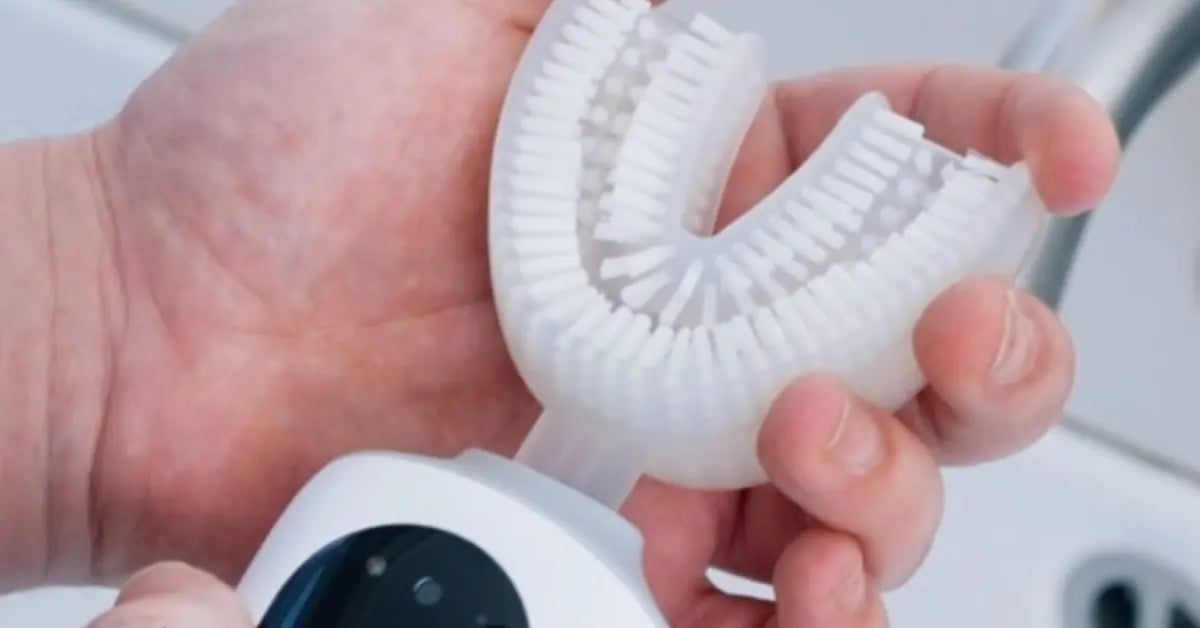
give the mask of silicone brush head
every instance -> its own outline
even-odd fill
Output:
[[[495,149],[490,212],[490,250],[495,297],[502,328],[520,373],[547,410],[520,456],[530,464],[605,500],[619,502],[642,471],[677,484],[713,489],[745,487],[766,479],[755,455],[758,429],[773,398],[792,380],[809,372],[835,372],[853,390],[883,407],[895,408],[924,384],[910,345],[918,316],[936,295],[969,274],[1017,272],[1047,218],[1022,164],[1007,167],[972,152],[962,156],[924,139],[922,126],[893,112],[881,94],[866,94],[854,104],[804,165],[750,211],[716,235],[710,233],[734,157],[767,91],[763,48],[755,36],[731,33],[701,14],[682,23],[639,0],[557,0],[539,26],[512,82]]]

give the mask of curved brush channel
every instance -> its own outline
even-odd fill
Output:
[[[620,504],[641,474],[700,488],[738,488],[764,480],[754,452],[757,430],[772,398],[796,376],[817,371],[837,373],[857,392],[887,408],[898,405],[923,384],[910,347],[912,329],[925,306],[942,290],[972,272],[1016,273],[1046,218],[1023,165],[1004,166],[972,151],[962,156],[925,139],[923,126],[893,112],[882,95],[867,93],[850,108],[807,162],[753,209],[714,235],[715,218],[734,159],[767,90],[763,46],[754,35],[732,33],[702,14],[682,23],[641,0],[556,0],[538,28],[512,83],[496,142],[490,208],[490,251],[497,310],[513,358],[526,382],[546,409],[517,459],[614,506]]]

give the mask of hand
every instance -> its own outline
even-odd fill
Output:
[[[50,174],[65,181],[73,171],[93,203],[71,205],[96,215],[61,233],[94,248],[71,252],[78,284],[106,286],[56,303],[56,312],[94,307],[96,323],[56,326],[52,346],[103,348],[103,370],[50,374],[72,401],[28,428],[28,440],[48,435],[45,477],[29,477],[22,499],[54,505],[0,528],[0,554],[30,530],[45,530],[44,552],[25,562],[27,573],[110,581],[160,559],[184,560],[233,581],[289,498],[322,464],[364,447],[447,454],[473,446],[511,454],[539,411],[509,362],[493,313],[486,269],[485,215],[490,143],[508,78],[547,0],[345,0],[244,0],[143,85],[117,120],[84,137],[57,141],[45,151]],[[1065,329],[1045,307],[998,278],[978,278],[952,289],[934,303],[919,324],[915,348],[931,385],[895,416],[868,406],[826,376],[799,381],[780,397],[763,430],[761,456],[773,484],[737,493],[699,493],[644,480],[625,509],[646,535],[646,569],[657,598],[675,626],[879,626],[885,621],[879,592],[903,583],[922,560],[942,511],[939,464],[979,462],[1016,452],[1044,432],[1060,412],[1072,378],[1072,352]],[[1097,202],[1111,183],[1119,154],[1114,132],[1104,112],[1079,91],[1051,80],[981,68],[906,66],[839,71],[781,84],[766,104],[736,166],[723,211],[727,219],[757,201],[799,164],[857,95],[877,88],[947,145],[1031,162],[1042,197],[1058,211],[1081,211]],[[710,564],[776,584],[778,605],[726,597],[704,579]],[[79,224],[95,225],[95,238],[81,237]]]
[[[128,580],[119,594],[113,609],[105,613],[89,624],[88,628],[253,628],[253,622],[243,602],[232,589],[215,577],[179,563],[160,563],[140,571]]]

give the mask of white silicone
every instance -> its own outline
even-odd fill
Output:
[[[886,408],[895,408],[924,384],[911,347],[911,333],[923,309],[939,292],[972,273],[1016,274],[1047,219],[1024,165],[1004,166],[972,151],[962,156],[923,138],[923,126],[893,112],[882,94],[868,93],[855,103],[805,164],[757,206],[714,236],[712,230],[730,166],[767,90],[763,47],[755,36],[731,33],[702,15],[682,23],[641,0],[555,0],[535,33],[512,82],[496,139],[489,225],[494,292],[501,325],[519,371],[546,410],[517,459],[613,506],[620,504],[643,472],[676,484],[708,489],[742,488],[766,479],[755,454],[758,429],[772,400],[789,381],[816,371],[837,373],[856,392]]]

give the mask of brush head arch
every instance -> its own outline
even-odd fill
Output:
[[[1004,166],[976,153],[957,154],[924,138],[924,127],[893,112],[882,94],[866,94],[850,108],[814,154],[766,199],[718,235],[711,232],[730,167],[767,90],[764,48],[754,35],[731,33],[702,14],[682,22],[639,0],[557,0],[536,32],[511,85],[496,143],[489,215],[490,258],[500,323],[520,373],[545,408],[562,442],[597,443],[621,455],[588,458],[595,474],[622,464],[675,483],[710,489],[744,487],[766,479],[754,455],[758,429],[771,401],[788,382],[809,372],[835,372],[856,392],[885,407],[895,407],[923,385],[910,343],[920,313],[939,292],[972,273],[1016,274],[1047,218],[1023,164]]]

